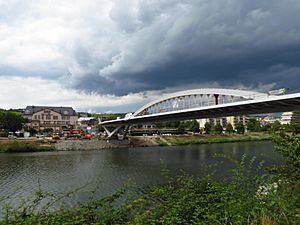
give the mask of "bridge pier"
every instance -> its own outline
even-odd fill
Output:
[[[127,134],[129,129],[129,125],[124,125],[126,126],[119,125],[121,126],[117,126],[114,130],[110,131],[106,126],[103,126],[104,129],[107,134],[107,139],[113,139],[113,137],[117,136],[119,138],[120,136],[124,137],[121,139],[125,139],[124,138]]]

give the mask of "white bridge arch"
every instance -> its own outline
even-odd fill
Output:
[[[206,89],[197,89],[178,92],[171,94],[151,102],[145,105],[132,114],[133,113],[126,114],[125,118],[119,118],[115,120],[105,121],[99,123],[105,130],[109,139],[118,133],[126,134],[130,125],[139,124],[155,123],[157,122],[207,118],[214,118],[226,116],[243,115],[278,112],[296,111],[300,111],[300,93],[298,93],[283,95],[273,94],[272,92],[264,93],[250,91],[227,89]],[[107,126],[118,126],[112,131],[108,130]]]
[[[140,116],[161,113],[194,108],[209,106],[214,105],[223,104],[242,101],[247,100],[252,100],[260,98],[264,98],[268,96],[268,94],[258,92],[241,90],[227,89],[219,89],[207,88],[205,89],[197,89],[182,91],[170,94],[149,103],[145,105],[136,111],[132,116]]]

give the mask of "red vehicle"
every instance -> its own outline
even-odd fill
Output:
[[[87,139],[91,140],[92,139],[92,135],[90,134],[84,134],[86,135],[82,138]]]
[[[84,131],[80,130],[70,130],[67,135],[67,138],[80,138],[84,137],[85,133]]]

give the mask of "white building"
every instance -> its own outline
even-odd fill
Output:
[[[297,122],[299,122],[300,120],[300,112],[298,111],[294,111],[296,112],[284,112],[281,117],[281,124],[291,124]]]

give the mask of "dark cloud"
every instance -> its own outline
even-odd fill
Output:
[[[299,73],[300,63],[300,26],[298,22],[300,7],[300,2],[295,0],[281,1],[217,1],[169,0],[171,1],[139,1],[134,5],[127,4],[115,5],[111,12],[111,17],[121,33],[125,32],[124,39],[118,40],[122,42],[118,47],[115,55],[111,57],[110,63],[94,67],[92,72],[87,73],[88,80],[85,76],[76,79],[74,87],[85,90],[108,94],[124,95],[131,92],[139,92],[147,90],[155,90],[191,84],[211,83],[216,82],[225,86],[232,86],[242,84],[246,86],[257,86],[261,84],[277,83],[275,87],[288,87],[293,90],[299,90],[300,77]],[[83,59],[77,58],[79,63],[86,62],[87,56]]]
[[[3,9],[0,13],[0,75],[33,76],[42,77],[46,80],[52,79],[66,86],[80,91],[98,93],[102,95],[110,94],[119,95],[157,90],[182,88],[190,85],[202,87],[216,84],[226,87],[248,86],[254,88],[269,84],[275,88],[284,86],[299,92],[300,44],[300,25],[299,20],[300,4],[299,0],[254,0],[250,1],[230,0],[109,0],[79,1],[75,3],[71,1],[46,0],[42,2],[14,0],[0,3]]]

